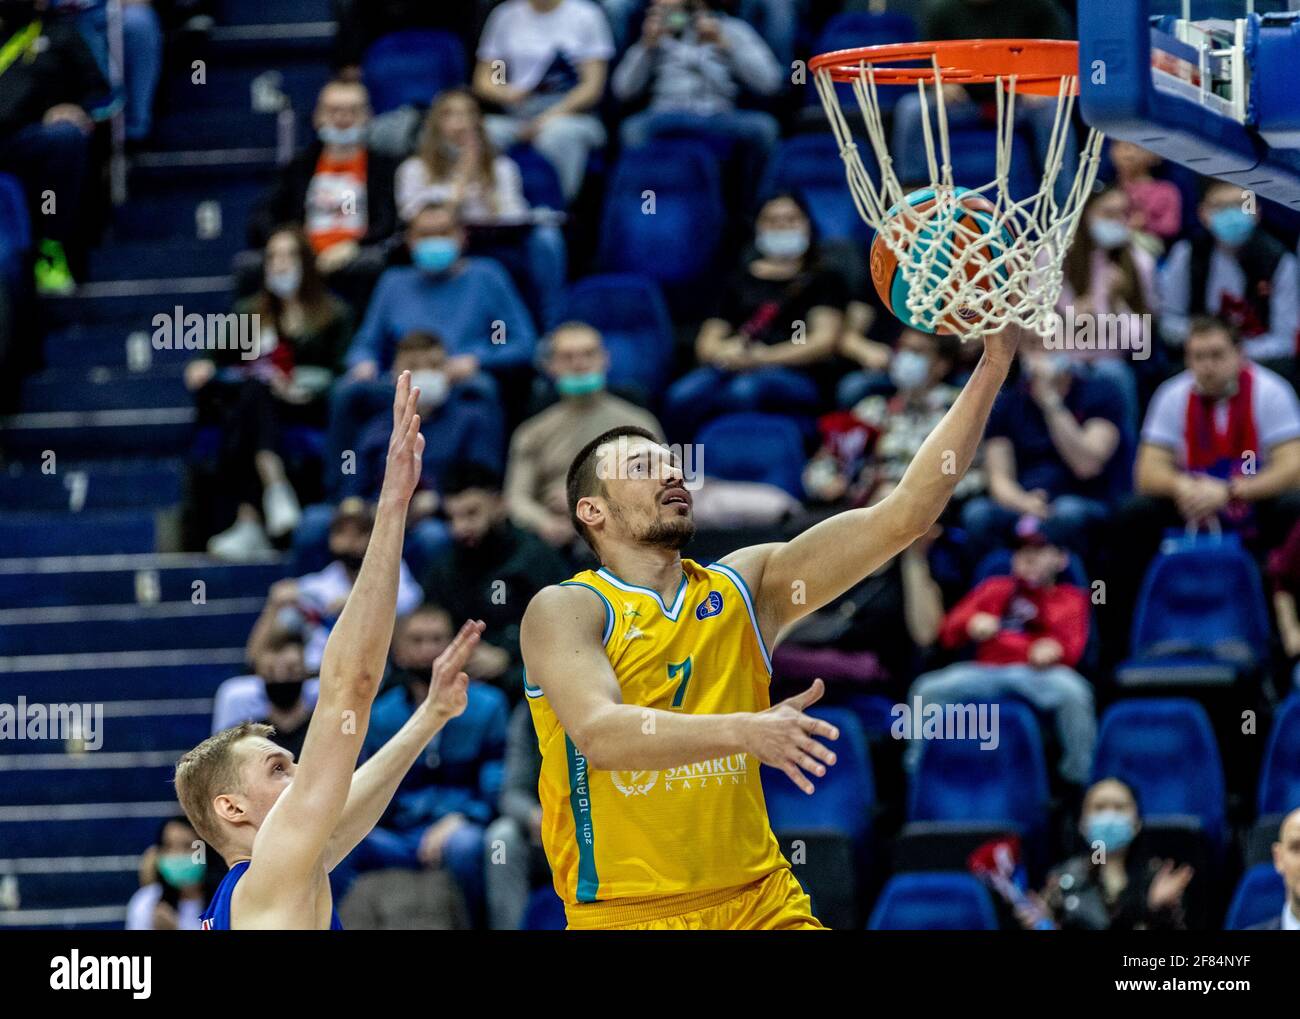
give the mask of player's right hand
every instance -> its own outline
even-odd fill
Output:
[[[419,389],[411,385],[411,373],[403,370],[397,382],[393,411],[393,424],[381,494],[381,498],[388,497],[399,500],[402,507],[407,507],[420,478],[425,440],[420,430],[421,420],[417,408]]]
[[[813,737],[838,740],[839,730],[829,723],[805,714],[805,709],[820,699],[824,692],[822,679],[816,679],[807,691],[787,699],[763,711],[746,716],[744,748],[763,763],[780,769],[805,793],[812,794],[815,788],[804,772],[820,777],[825,775],[827,766],[836,764],[836,754]]]

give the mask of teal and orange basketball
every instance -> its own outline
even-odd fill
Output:
[[[990,271],[989,264],[1011,245],[1013,238],[1006,226],[997,227],[993,203],[961,186],[952,189],[962,208],[947,223],[928,224],[923,217],[936,201],[936,189],[927,188],[908,193],[903,202],[887,211],[884,228],[876,233],[869,252],[872,280],[883,303],[906,325],[926,332],[965,335],[979,316],[981,308],[978,298],[965,302],[936,320],[931,312],[912,313],[907,304],[910,286],[895,252],[884,239],[884,230],[892,228],[906,237],[901,254],[909,260],[911,269],[919,270],[927,258],[932,257],[930,274],[936,286],[951,272],[963,273],[967,280],[976,280],[975,289],[989,291],[1005,275],[999,266]],[[933,244],[941,247],[933,256],[928,255]],[[973,244],[977,248],[967,256],[965,249]]]

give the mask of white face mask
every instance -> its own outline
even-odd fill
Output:
[[[278,272],[267,271],[265,275],[265,287],[272,294],[283,299],[288,298],[296,294],[300,287],[302,274],[300,265]]]
[[[1125,246],[1129,243],[1131,236],[1131,231],[1127,224],[1110,219],[1096,218],[1089,222],[1088,226],[1090,236],[1096,245],[1105,250],[1114,250]]]
[[[411,385],[420,389],[417,406],[422,414],[440,406],[446,401],[450,387],[446,372],[435,370],[419,370],[411,373]]]

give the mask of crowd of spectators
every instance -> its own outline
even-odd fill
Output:
[[[705,446],[700,553],[730,551],[741,528],[756,540],[779,540],[827,514],[885,496],[967,378],[979,345],[901,328],[864,284],[862,245],[824,239],[799,189],[760,194],[757,185],[782,138],[814,129],[790,63],[833,9],[799,0],[526,0],[450,5],[340,0],[335,72],[313,111],[316,136],[285,165],[248,226],[249,251],[238,258],[239,309],[262,316],[258,360],[195,359],[185,370],[223,489],[201,512],[200,540],[214,556],[236,562],[287,549],[302,575],[274,586],[248,645],[248,673],[220,694],[214,726],[268,719],[287,748],[302,740],[323,642],[358,572],[384,459],[385,415],[397,371],[413,371],[426,440],[422,488],[413,503],[388,681],[374,711],[369,752],[406,720],[434,659],[464,618],[488,623],[471,668],[470,708],[432,743],[379,826],[335,877],[373,923],[515,927],[546,868],[539,851],[536,742],[524,706],[517,623],[534,592],[592,564],[566,513],[562,480],[574,451],[610,426],[633,423],[673,442],[695,443],[713,422],[744,413],[793,422],[803,445],[795,492],[707,471],[737,451]],[[1054,781],[1086,840],[1095,826],[1116,849],[1104,870],[1074,856],[1054,871],[1041,903],[1053,913],[1101,911],[1117,924],[1178,926],[1187,871],[1168,863],[1125,859],[1120,814],[1139,824],[1133,793],[1120,782],[1090,784],[1102,676],[1126,654],[1131,613],[1146,570],[1169,528],[1234,532],[1267,571],[1279,635],[1274,691],[1285,693],[1300,650],[1300,405],[1295,392],[1300,311],[1294,236],[1234,185],[1205,180],[1193,204],[1154,154],[1115,141],[1065,264],[1061,314],[1124,316],[1147,341],[1141,352],[1057,350],[1030,336],[991,418],[981,457],[928,537],[792,632],[775,658],[777,681],[822,674],[835,691],[942,701],[1022,697],[1053,731]],[[709,142],[729,180],[728,272],[701,284],[703,313],[676,315],[672,375],[613,387],[615,350],[596,323],[565,318],[563,288],[592,270],[602,182],[618,154],[683,135]],[[48,158],[75,190],[86,160],[85,112],[100,82],[86,47],[71,35],[36,61],[0,71],[0,162],[45,187]],[[465,43],[471,80],[409,113],[400,132],[374,116],[361,67],[367,45],[389,32],[413,28],[451,30]],[[929,38],[1073,35],[1069,13],[1052,0],[941,0],[925,8],[918,31]],[[185,925],[193,874],[168,877],[134,908]],[[900,168],[920,159],[921,112],[907,95],[893,111],[893,155]],[[558,185],[553,209],[530,205],[521,165],[541,157]],[[977,89],[948,97],[949,117],[977,124],[989,115]],[[1052,110],[1025,101],[1023,128],[1044,144]],[[21,31],[13,2],[0,4],[0,43]],[[40,70],[64,45],[80,76]],[[410,871],[440,875],[435,892],[411,892]],[[156,855],[162,862],[178,834],[164,830]],[[1063,880],[1087,891],[1062,905]],[[16,71],[32,81],[15,94],[7,76]],[[1107,580],[1108,599],[1091,598],[1095,578]]]

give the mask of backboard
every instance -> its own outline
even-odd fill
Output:
[[[1111,137],[1128,140],[1205,175],[1225,179],[1294,210],[1300,210],[1300,9],[1300,0],[1257,5],[1244,0],[1078,0],[1080,108],[1084,121]]]

